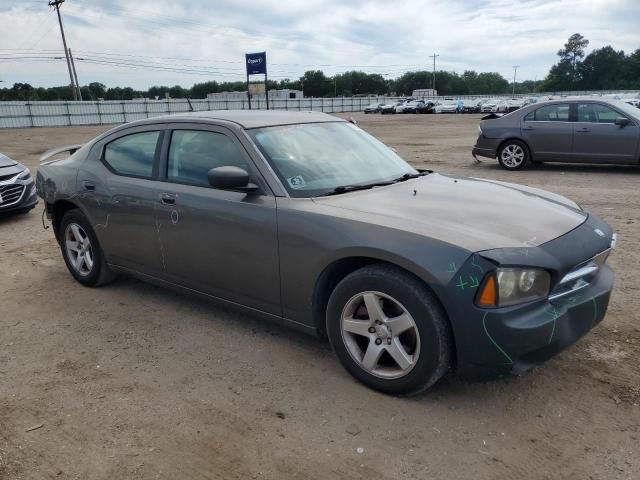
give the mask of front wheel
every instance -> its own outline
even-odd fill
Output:
[[[527,147],[523,142],[514,139],[506,142],[501,146],[498,152],[498,160],[500,165],[507,170],[519,170],[525,167],[530,158],[529,152]]]
[[[371,388],[390,394],[417,393],[427,389],[441,378],[450,366],[451,358],[451,337],[445,313],[433,293],[421,281],[398,268],[387,265],[371,265],[351,273],[338,284],[329,300],[327,312],[327,331],[330,342],[342,364],[355,378]]]

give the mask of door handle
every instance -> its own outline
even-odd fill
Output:
[[[160,195],[160,203],[164,204],[165,205],[175,205],[176,200],[176,196],[171,194],[165,193],[164,193]]]
[[[526,126],[521,128],[523,129],[521,130],[528,131],[534,130],[534,128],[530,126]]]
[[[96,186],[92,183],[87,181],[83,181],[82,184],[83,188],[88,191],[92,191],[91,192],[95,191]]]
[[[585,133],[590,131],[591,130],[585,127],[580,127],[582,128],[578,128],[574,131],[578,132]]]

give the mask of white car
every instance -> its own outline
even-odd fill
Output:
[[[490,100],[483,104],[481,109],[482,113],[506,113],[508,110],[508,102],[504,100],[494,99]]]
[[[628,99],[623,101],[628,104],[637,107],[635,108],[640,108],[640,99]]]
[[[450,101],[445,101],[441,103],[437,103],[434,109],[435,113],[456,113],[457,111],[457,103],[456,101],[448,100]]]
[[[384,114],[391,113],[396,113],[396,108],[406,103],[406,100],[398,100],[400,101],[395,101],[385,104],[381,106],[380,113]]]

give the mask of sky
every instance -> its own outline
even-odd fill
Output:
[[[437,52],[436,68],[461,73],[466,70],[498,72],[511,81],[513,77],[513,65],[519,65],[518,80],[541,80],[557,60],[557,52],[571,34],[578,32],[591,41],[587,51],[607,45],[630,52],[640,48],[640,0],[252,0],[135,0],[66,0],[61,8],[69,47],[76,59],[77,74],[82,85],[97,81],[110,86],[129,86],[143,90],[153,85],[180,85],[184,87],[209,80],[232,81],[244,79],[244,53],[266,51],[270,79],[297,78],[306,70],[320,69],[329,75],[350,70],[382,73],[387,78],[396,78],[405,72],[433,68],[432,54]],[[18,81],[45,87],[68,84],[69,80],[56,13],[45,0],[0,0],[0,78],[7,87]]]

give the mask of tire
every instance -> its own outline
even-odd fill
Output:
[[[341,363],[352,376],[370,388],[389,394],[414,394],[426,390],[440,379],[451,366],[452,339],[445,312],[430,289],[419,280],[399,268],[390,265],[374,264],[358,270],[346,276],[336,287],[330,297],[327,308],[326,329],[329,340]],[[369,304],[374,313],[369,315]],[[376,323],[375,318],[382,319]]]
[[[498,161],[501,167],[507,170],[511,170],[511,171],[523,169],[530,160],[530,154],[527,145],[519,140],[514,139],[506,141],[504,144],[502,144],[498,152]]]
[[[108,267],[96,236],[89,222],[79,209],[72,209],[63,216],[60,224],[58,238],[65,264],[73,277],[84,286],[93,287],[104,285],[114,280],[116,276]],[[82,261],[78,262],[79,253],[84,251]],[[75,250],[71,245],[75,242]]]

